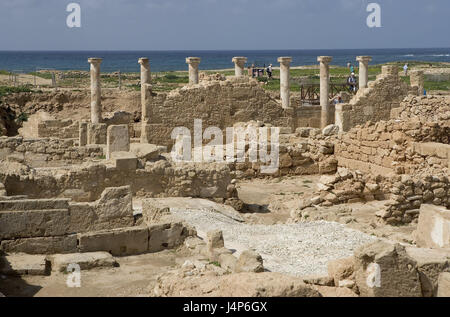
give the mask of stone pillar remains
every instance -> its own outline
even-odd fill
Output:
[[[87,145],[88,137],[88,123],[86,122],[80,122],[79,125],[79,145],[80,147],[85,146]]]
[[[329,66],[332,60],[332,56],[319,56],[317,60],[320,62],[320,94],[321,116],[321,127],[322,129],[331,124],[330,112],[329,91],[329,83],[330,79]]]
[[[245,63],[247,62],[247,58],[245,57],[234,57],[232,60],[232,61],[235,65],[235,76],[237,77],[241,77],[245,75],[244,73]]]
[[[359,89],[366,88],[368,87],[368,74],[369,76],[368,66],[369,62],[373,60],[371,56],[359,56],[355,59],[359,62]]]
[[[91,123],[97,124],[102,122],[102,118],[101,95],[100,72],[100,65],[103,59],[99,58],[89,58],[88,61],[90,64],[91,91]]]
[[[398,66],[394,65],[386,65],[382,66],[382,74],[380,74],[384,77],[386,77],[390,76],[398,78],[399,77],[399,73]]]
[[[143,57],[138,60],[138,63],[142,66],[140,67],[141,79],[141,85],[146,84],[150,84],[151,82],[151,72],[150,68],[149,59]]]
[[[189,83],[190,85],[194,85],[199,83],[199,66],[201,59],[202,58],[196,57],[188,57],[187,59],[186,57],[186,62],[189,66]]]
[[[141,118],[141,134],[140,143],[149,143],[148,136],[148,131],[147,127],[149,123],[152,112],[152,97],[153,99],[152,90],[152,85],[147,83],[141,84],[141,109],[142,113]]]
[[[291,107],[290,106],[290,63],[292,62],[292,58],[290,57],[280,57],[279,56],[278,61],[280,64],[280,93],[282,105],[282,108],[286,109]]]
[[[128,125],[112,125],[107,128],[107,142],[106,159],[110,160],[112,152],[129,152],[130,148],[130,141],[129,134]]]
[[[415,70],[410,72],[410,83],[414,88],[414,86],[418,88],[418,95],[420,96],[424,95],[424,71],[420,70]]]

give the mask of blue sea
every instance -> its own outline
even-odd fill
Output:
[[[278,66],[277,60],[278,56],[289,56],[293,58],[292,66],[317,65],[317,56],[325,55],[334,56],[332,64],[344,66],[349,62],[355,63],[356,56],[363,55],[369,55],[373,57],[373,64],[379,64],[394,61],[416,61],[441,62],[450,62],[450,48],[425,49],[359,49],[337,50],[270,50],[190,51],[0,51],[0,70],[4,70],[20,72],[30,72],[43,69],[62,70],[89,70],[87,59],[91,57],[100,57],[104,59],[101,67],[102,71],[109,72],[119,71],[126,72],[139,72],[138,57],[149,57],[152,71],[165,71],[188,70],[184,59],[189,56],[202,57],[200,69],[207,70],[233,68],[232,57],[237,56],[248,56],[248,63],[262,66],[270,64]]]

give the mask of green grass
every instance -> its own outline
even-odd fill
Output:
[[[33,92],[30,88],[23,86],[16,87],[4,86],[0,86],[0,97],[13,93],[28,92]]]
[[[50,73],[35,72],[32,72],[28,74],[31,75],[45,79],[52,79],[52,74]]]
[[[11,73],[8,71],[4,70],[0,70],[0,75],[8,75]]]
[[[159,78],[158,76],[155,80],[155,81],[159,83],[170,83],[185,84],[189,83],[189,77],[184,75],[167,74]]]

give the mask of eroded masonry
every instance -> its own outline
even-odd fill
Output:
[[[35,111],[14,136],[0,136],[0,274],[13,278],[35,275],[50,278],[77,264],[82,271],[98,270],[104,272],[125,264],[124,256],[156,254],[171,249],[184,261],[158,275],[146,294],[154,296],[450,296],[450,96],[424,95],[424,73],[420,70],[411,72],[409,84],[401,79],[397,66],[385,65],[375,81],[368,81],[369,56],[359,56],[359,91],[341,104],[330,99],[330,65],[333,57],[321,56],[318,60],[320,71],[320,106],[302,104],[290,90],[290,57],[280,57],[280,92],[278,98],[267,92],[257,80],[245,75],[246,57],[233,57],[235,76],[211,75],[200,72],[201,58],[188,56],[189,84],[169,92],[153,92],[150,62],[147,58],[138,59],[141,69],[140,92],[127,92],[124,98],[118,92],[101,90],[101,58],[89,58],[91,79],[90,93],[77,91],[48,92],[37,98],[25,93],[5,97],[5,104],[36,104]],[[270,140],[263,146],[278,151],[277,170],[267,175],[261,169],[265,162],[251,162],[252,144],[245,146],[244,160],[230,159],[220,162],[182,162],[173,159],[174,129],[181,127],[194,132],[196,120],[202,120],[202,144],[213,137],[205,131],[211,126],[223,131],[223,148],[227,147],[235,138],[225,139],[227,127],[259,132],[266,128],[279,128],[279,138],[275,148]],[[79,117],[58,119],[49,114],[56,98],[63,111],[66,103],[79,108]],[[326,240],[312,252],[297,237],[311,231],[314,240]],[[284,191],[269,197],[269,188],[290,188],[289,198]],[[288,251],[278,255],[271,243]],[[269,224],[264,223],[272,214],[275,220]],[[124,104],[120,110],[113,105]]]

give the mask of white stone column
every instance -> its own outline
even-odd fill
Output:
[[[189,83],[190,85],[194,85],[199,83],[199,66],[201,59],[202,58],[196,57],[188,57],[187,59],[186,57],[186,62],[189,66]]]
[[[141,85],[146,84],[150,84],[151,82],[151,72],[150,68],[149,59],[143,57],[138,60],[138,62],[141,66],[140,67],[141,81]]]
[[[148,133],[149,131],[148,126],[151,118],[152,112],[152,102],[153,98],[152,89],[152,85],[146,83],[141,85],[141,112],[142,110],[141,119],[141,134],[140,143],[149,143]]]
[[[234,57],[232,60],[232,61],[235,65],[235,76],[237,77],[241,77],[245,75],[244,73],[245,63],[247,62],[247,58],[245,57]]]
[[[355,60],[359,62],[359,89],[367,88],[368,84],[368,77],[369,73],[368,66],[369,62],[373,60],[371,56],[358,56]]]
[[[290,108],[290,63],[292,62],[292,58],[290,57],[280,57],[279,56],[278,61],[280,64],[280,94],[281,98],[282,106],[285,109]]]
[[[330,113],[329,90],[329,83],[330,79],[329,66],[332,60],[332,56],[319,56],[317,60],[320,62],[320,94],[321,116],[321,128],[324,128],[331,123]]]
[[[102,122],[102,117],[101,94],[100,71],[100,65],[103,59],[99,58],[89,58],[88,61],[90,64],[91,93],[91,123],[96,124]]]

